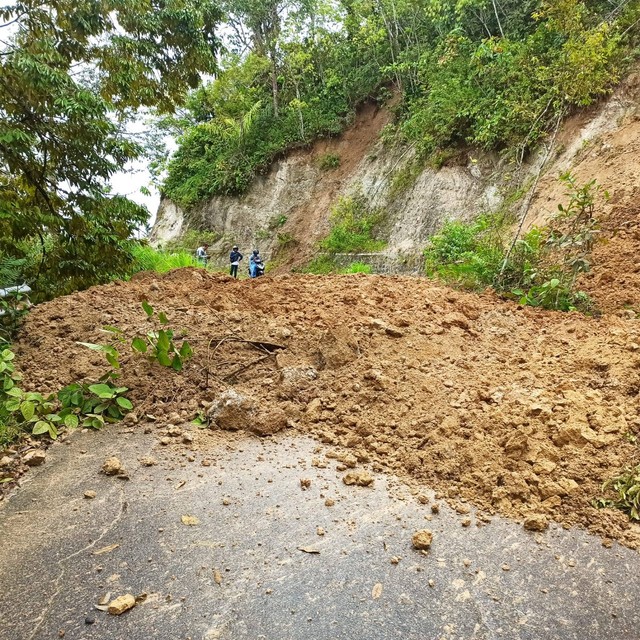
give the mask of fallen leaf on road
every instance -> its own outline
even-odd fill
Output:
[[[383,585],[380,583],[376,583],[373,588],[372,591],[372,598],[375,599],[379,599],[382,594],[383,589]]]
[[[109,545],[98,550],[93,552],[93,555],[101,555],[112,551],[121,546],[118,542],[113,544]]]
[[[182,517],[181,515],[181,520],[184,525],[190,526],[194,526],[199,524],[200,522],[198,518],[194,516],[188,515],[183,515]]]
[[[297,547],[297,549],[303,552],[311,554],[320,554],[320,550],[310,547]]]

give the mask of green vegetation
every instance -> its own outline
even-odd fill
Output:
[[[127,412],[133,409],[131,401],[124,395],[128,388],[114,385],[109,379],[104,379],[98,384],[71,384],[57,393],[45,396],[36,392],[26,392],[20,387],[22,376],[15,370],[14,361],[16,355],[8,348],[0,352],[0,446],[11,443],[23,433],[29,433],[35,436],[45,435],[53,439],[57,438],[61,428],[75,428],[79,426],[95,428],[99,428],[107,422],[116,422],[122,419]],[[112,372],[104,378],[115,377]]]
[[[599,498],[594,501],[594,506],[601,508],[614,508],[619,509],[628,514],[631,520],[640,521],[640,464],[634,468],[628,468],[623,470],[621,474],[605,482],[602,488],[603,493],[608,492],[613,493],[614,498]]]
[[[336,0],[323,4],[300,2],[286,3],[282,0],[226,0],[224,21],[234,30],[229,49],[216,80],[192,93],[181,116],[159,119],[159,129],[179,135],[179,148],[167,164],[167,151],[154,146],[157,170],[169,169],[163,188],[167,195],[187,208],[213,195],[243,193],[255,175],[264,171],[280,154],[323,136],[335,135],[352,121],[356,107],[367,100],[385,101],[395,94],[397,122],[385,129],[384,140],[409,144],[416,150],[416,166],[394,179],[394,189],[404,189],[425,162],[438,167],[456,155],[455,149],[469,145],[500,151],[519,162],[570,110],[583,107],[610,91],[637,50],[637,29],[632,28],[640,16],[638,2],[599,0],[505,0],[499,3],[488,0],[461,0],[456,2],[380,0],[374,4],[358,0]],[[330,153],[319,160],[322,168],[335,168],[340,159]]]
[[[338,168],[340,166],[341,160],[339,155],[330,153],[326,153],[318,159],[318,166],[321,170],[326,171]]]
[[[374,234],[376,228],[383,220],[383,212],[379,210],[371,210],[362,194],[353,196],[341,197],[333,208],[330,217],[331,229],[327,237],[320,242],[319,248],[323,251],[334,254],[339,253],[361,253],[378,251],[384,247],[386,243],[382,240],[375,239]]]
[[[113,174],[143,153],[134,135],[127,133],[127,122],[139,108],[155,108],[160,112],[171,112],[189,90],[199,85],[201,73],[215,72],[218,42],[213,33],[221,14],[210,0],[177,0],[171,3],[138,0],[75,2],[60,0],[52,4],[11,2],[0,9],[0,20],[5,28],[0,49],[0,145],[1,178],[0,201],[0,263],[8,259],[25,260],[21,274],[44,299],[128,274],[132,264],[132,233],[147,221],[148,211],[125,197],[113,194],[108,183]]]
[[[136,244],[132,249],[132,256],[134,261],[130,269],[131,273],[142,271],[154,271],[160,273],[164,273],[176,268],[187,267],[200,267],[203,265],[196,259],[194,250],[190,251],[180,250],[172,251],[168,250],[164,251],[155,249],[149,245]]]
[[[490,286],[507,297],[515,298],[522,304],[566,311],[576,309],[591,311],[591,303],[587,294],[576,289],[576,282],[579,275],[590,270],[589,255],[598,234],[598,223],[594,215],[596,201],[600,190],[594,180],[580,187],[569,173],[560,177],[568,188],[569,205],[559,205],[559,212],[545,229],[532,228],[524,237],[511,242],[514,219],[508,214],[483,215],[471,223],[447,221],[440,233],[433,237],[425,253],[425,271],[431,277],[437,277],[450,284],[476,290]]]
[[[345,274],[354,274],[358,273],[367,274],[372,274],[372,268],[370,265],[360,262],[354,262],[344,269],[340,270],[340,273]]]

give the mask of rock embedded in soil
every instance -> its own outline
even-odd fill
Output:
[[[235,431],[244,430],[259,436],[273,435],[287,427],[287,414],[278,406],[261,407],[256,400],[233,389],[228,389],[212,404],[207,413],[213,426],[223,430]]]
[[[549,525],[548,520],[546,516],[542,514],[532,514],[525,517],[523,525],[526,530],[535,531],[543,531],[547,529]]]
[[[28,452],[23,458],[24,463],[29,466],[38,466],[44,463],[46,458],[45,453],[40,450],[34,450]]]
[[[108,606],[108,613],[112,615],[120,615],[134,607],[136,605],[136,601],[135,597],[131,594],[126,594],[111,601]]]
[[[374,481],[374,479],[368,471],[353,471],[346,474],[343,478],[343,483],[346,485],[351,486],[353,485],[366,487],[372,485]]]
[[[415,532],[412,537],[412,544],[415,549],[420,550],[426,550],[430,549],[433,539],[433,532],[428,529],[424,529]]]

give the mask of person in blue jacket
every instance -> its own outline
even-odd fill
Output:
[[[259,255],[259,251],[255,249],[250,257],[249,262],[249,273],[251,278],[255,278],[264,274],[264,265],[261,256]]]
[[[230,275],[235,278],[239,277],[238,276],[238,269],[240,261],[243,259],[243,255],[239,251],[237,245],[234,245],[230,254]]]

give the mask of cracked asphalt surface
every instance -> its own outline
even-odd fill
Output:
[[[525,639],[638,640],[640,616],[637,605],[640,582],[638,553],[616,545],[606,550],[598,539],[578,530],[567,531],[555,526],[543,534],[527,533],[519,524],[496,518],[480,527],[474,515],[459,515],[426,491],[430,503],[421,505],[410,489],[392,477],[376,473],[373,488],[345,487],[332,459],[324,469],[311,464],[329,450],[306,438],[286,436],[260,440],[242,435],[224,436],[212,450],[197,452],[192,463],[184,455],[158,445],[153,435],[112,428],[96,433],[75,433],[49,450],[46,464],[30,473],[22,486],[0,506],[0,632],[1,640],[86,639],[122,640],[305,639]],[[94,608],[99,602],[127,593],[147,598],[121,617]],[[425,527],[435,532],[431,552],[424,554],[411,548],[412,532]],[[131,479],[108,477],[98,471],[109,455],[118,455]],[[137,458],[152,455],[158,464],[144,467]],[[183,514],[199,519],[195,527],[182,524]],[[302,490],[300,479],[312,480],[308,490]],[[86,490],[95,490],[96,499],[83,498]],[[438,515],[430,511],[434,501],[441,505]],[[335,506],[324,506],[327,498],[335,500]]]

